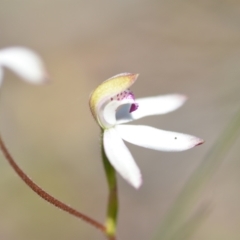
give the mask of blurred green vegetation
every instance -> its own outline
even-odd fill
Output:
[[[222,163],[233,146],[239,135],[240,131],[240,110],[234,118],[220,136],[216,142],[211,148],[199,167],[196,170],[189,179],[180,193],[172,207],[169,213],[165,218],[159,230],[158,236],[155,238],[160,240],[189,239],[192,235],[201,222],[202,216],[206,216],[206,212],[211,208],[207,205],[211,205],[213,203],[207,202],[199,207],[196,203],[200,196],[204,188],[208,182],[217,170],[221,163]],[[192,215],[194,211],[198,211],[196,215],[187,219]],[[199,209],[195,209],[197,205]]]

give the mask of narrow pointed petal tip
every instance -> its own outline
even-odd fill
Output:
[[[188,99],[188,97],[186,95],[182,94],[176,94],[177,98],[178,96],[180,101],[181,99],[182,103],[185,103]]]
[[[137,73],[133,74],[129,74],[132,76],[130,76],[133,82],[135,82],[139,76],[139,74]]]
[[[142,182],[142,176],[140,176],[140,177],[137,181],[133,182],[132,181],[132,186],[136,189],[138,190],[138,188],[139,190],[142,185],[143,180]]]
[[[194,138],[193,140],[195,143],[194,147],[201,145],[205,142],[203,139],[197,138],[198,139]]]

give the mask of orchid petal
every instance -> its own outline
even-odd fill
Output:
[[[38,84],[45,83],[47,79],[45,68],[43,63],[41,59],[37,54],[30,50],[26,48],[18,47],[10,47],[12,48],[7,48],[0,51],[0,66],[3,66],[9,68],[21,77],[28,82],[35,84]]]
[[[202,139],[189,135],[175,132],[166,131],[154,128],[149,126],[137,125],[119,125],[115,127],[121,138],[128,142],[139,146],[156,150],[165,151],[183,151],[191,148],[201,144],[204,142]]]
[[[140,171],[133,158],[130,152],[124,143],[115,129],[116,128],[109,128],[111,129],[106,129],[104,132],[103,140],[104,144],[104,149],[110,163],[123,178],[130,183],[133,187],[138,188],[141,186],[142,180]]]
[[[119,124],[128,122],[142,118],[147,116],[165,114],[171,112],[177,109],[183,105],[187,99],[186,96],[179,94],[169,94],[167,95],[163,95],[151,97],[136,99],[136,103],[138,103],[139,107],[137,110],[131,113],[129,111],[129,106],[125,106],[120,109],[117,113],[116,116],[118,125]]]

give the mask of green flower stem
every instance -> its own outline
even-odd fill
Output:
[[[118,203],[117,181],[116,174],[115,170],[109,162],[109,161],[105,153],[103,143],[103,135],[102,133],[101,140],[102,140],[101,147],[101,151],[103,163],[106,174],[108,184],[109,188],[109,194],[107,212],[107,216],[105,225],[106,231],[106,235],[110,238],[108,239],[113,240],[117,239],[115,238],[117,226]]]

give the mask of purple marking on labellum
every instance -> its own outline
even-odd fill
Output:
[[[135,101],[135,98],[133,92],[132,92],[128,89],[124,91],[117,94],[113,97],[110,98],[111,101],[115,100],[116,101],[121,101],[125,99],[130,99]],[[139,105],[136,103],[132,103],[130,107],[129,113],[130,111],[130,113],[137,110]]]
[[[133,105],[132,103],[129,111],[130,113],[137,110],[139,106],[137,103],[134,103]]]
[[[127,94],[126,98],[128,99],[132,99],[135,100],[135,98],[132,92],[129,91]]]

